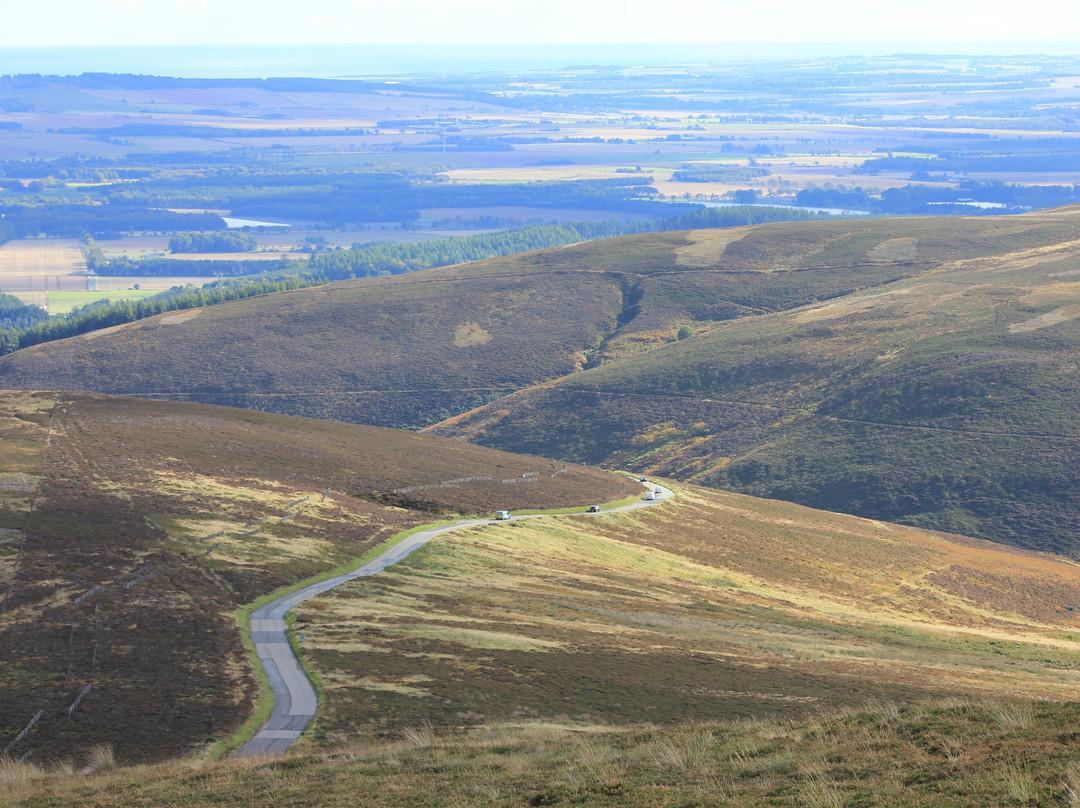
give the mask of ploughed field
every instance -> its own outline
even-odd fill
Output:
[[[638,484],[612,473],[504,453],[412,433],[196,405],[73,394],[2,392],[0,396],[0,699],[1,748],[16,757],[79,759],[96,744],[113,743],[118,758],[131,762],[187,754],[225,740],[251,713],[257,688],[236,622],[236,607],[282,586],[352,561],[401,530],[460,514],[486,513],[498,507],[554,508],[620,499],[641,489]],[[23,739],[15,739],[40,710],[42,714]]]

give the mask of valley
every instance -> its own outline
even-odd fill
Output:
[[[233,406],[415,429],[512,451],[646,473],[1075,556],[1078,512],[1072,458],[1076,294],[1070,279],[1077,270],[1080,219],[1074,207],[1026,216],[774,223],[755,227],[645,234],[573,245],[398,276],[339,282],[163,315],[29,348],[0,358],[0,385],[13,388],[57,387]]]
[[[0,75],[0,806],[687,806],[1080,806],[1080,430],[1080,151],[1076,56],[901,55],[550,68],[281,78],[185,78],[145,74]]]

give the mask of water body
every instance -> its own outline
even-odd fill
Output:
[[[243,45],[0,47],[0,74],[77,75],[86,72],[127,73],[196,78],[256,78],[281,77],[354,78],[431,73],[531,71],[585,66],[688,65],[735,61],[769,61],[851,56],[878,56],[894,54],[965,54],[969,55],[1042,54],[1075,54],[1080,48],[1077,43],[929,43],[894,42],[890,43],[780,43],[533,45]]]
[[[284,228],[291,228],[290,224],[261,221],[230,217],[221,217],[225,223],[227,228],[231,229],[249,227]]]
[[[820,207],[765,203],[743,204],[732,202],[696,202],[692,204],[699,204],[708,207],[716,208],[725,207],[781,207],[821,214],[850,216],[869,215],[870,211],[859,210],[826,208]]]

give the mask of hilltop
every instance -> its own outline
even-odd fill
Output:
[[[121,759],[133,762],[186,754],[227,738],[250,714],[257,689],[235,620],[236,607],[282,586],[353,561],[399,531],[457,514],[485,514],[498,507],[553,508],[619,499],[641,488],[621,475],[485,449],[431,436],[207,406],[73,394],[0,392],[0,677],[0,720],[5,748],[40,709],[45,712],[29,734],[9,752],[19,757],[32,751],[36,759],[79,758],[93,745],[111,741]]]

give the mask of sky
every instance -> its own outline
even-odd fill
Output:
[[[875,0],[599,0],[400,0],[97,0],[2,0],[3,24],[0,28],[0,46],[200,45],[207,44],[399,44],[566,43],[924,42],[929,43],[1080,42],[1080,9],[1074,0],[1042,0],[1033,7],[1021,2],[992,6],[984,0],[911,0],[888,4]],[[0,52],[0,74],[5,72]]]

